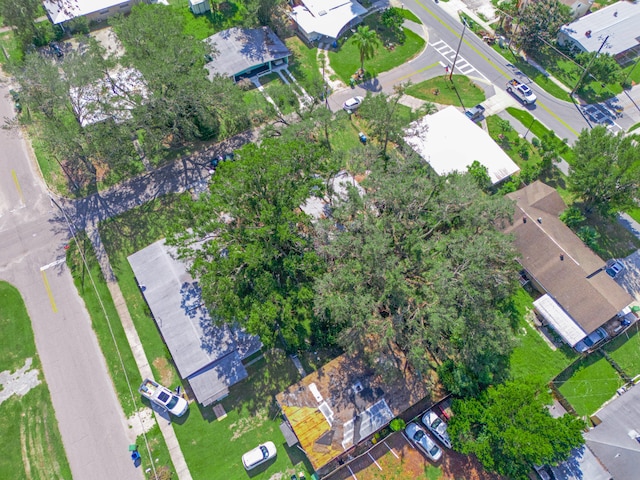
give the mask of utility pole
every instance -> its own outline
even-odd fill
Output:
[[[457,59],[461,45],[466,29],[467,25],[466,20],[463,19],[463,29],[459,42],[454,59],[453,63],[451,67],[451,71],[449,76],[449,80],[452,81],[452,75],[453,75]]]
[[[600,47],[594,56],[592,57],[587,66],[584,70],[578,81],[573,89],[570,94],[572,98],[579,86],[589,69],[593,62],[597,57],[601,51],[604,47],[609,37],[609,35],[607,35]]]
[[[639,56],[635,63],[634,67],[631,68],[629,72],[625,78],[621,83],[621,85],[624,85],[637,66],[640,61],[640,57]]]

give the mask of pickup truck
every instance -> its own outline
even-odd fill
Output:
[[[465,115],[470,119],[476,122],[481,120],[483,117],[485,110],[485,108],[480,104],[479,104],[474,107],[470,109],[465,111]]]
[[[508,92],[515,96],[525,105],[531,104],[535,103],[537,97],[536,96],[528,85],[525,84],[516,79],[512,79],[507,82],[506,87],[507,92]]]
[[[178,417],[182,416],[188,409],[188,402],[183,398],[177,395],[167,388],[150,379],[145,379],[139,388],[139,393],[143,396],[147,398],[152,402]]]

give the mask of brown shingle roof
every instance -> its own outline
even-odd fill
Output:
[[[425,384],[406,367],[400,376],[393,380],[384,380],[369,367],[360,356],[341,355],[327,364],[277,395],[276,399],[315,470],[319,469],[348,449],[375,432],[378,428],[373,429],[364,426],[367,421],[367,414],[363,413],[375,405],[382,407],[380,420],[386,423],[426,397],[430,393]],[[353,389],[357,383],[362,387],[358,393]],[[331,415],[330,420],[325,416],[328,411]],[[359,437],[365,431],[367,436]]]
[[[633,300],[616,282],[607,275],[603,268],[605,262],[588,248],[557,216],[567,207],[557,191],[538,180],[530,185],[507,196],[517,202],[513,225],[506,227],[505,232],[514,234],[516,247],[520,253],[520,262],[527,271],[563,308],[586,332],[590,333],[613,317]]]

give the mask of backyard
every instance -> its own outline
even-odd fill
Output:
[[[14,394],[5,400],[0,396],[0,435],[3,445],[3,453],[0,457],[0,479],[72,478],[60,435],[48,388],[45,382],[35,344],[30,319],[19,291],[6,282],[0,282],[0,327],[2,331],[0,342],[0,372],[13,374],[16,370],[24,367],[28,357],[32,359],[31,369],[38,370],[39,383],[21,396]],[[0,393],[9,388],[9,383],[0,384]]]
[[[617,389],[625,383],[601,352],[596,351],[576,362],[554,381],[555,385],[580,416],[589,416],[596,412],[605,402],[615,396]]]
[[[603,348],[610,356],[613,361],[615,361],[628,377],[633,378],[640,375],[640,328],[637,321],[624,333],[607,343]]]

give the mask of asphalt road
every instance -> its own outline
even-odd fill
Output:
[[[70,274],[64,263],[65,249],[69,235],[67,226],[50,200],[43,182],[28,154],[24,142],[16,130],[0,129],[0,272],[0,278],[18,288],[26,304],[31,321],[45,379],[48,385],[63,442],[74,479],[140,479],[144,477],[140,469],[135,469],[129,457],[128,446],[133,441],[107,371],[105,360],[99,347],[83,302],[78,295]],[[0,118],[13,117],[13,105],[5,85],[0,85]]]
[[[437,4],[431,1],[405,0],[404,5],[417,15],[426,27],[428,42],[428,46],[420,55],[409,62],[379,76],[371,81],[359,85],[354,88],[347,88],[334,92],[329,101],[332,110],[339,110],[346,99],[356,95],[366,95],[367,91],[391,93],[394,85],[410,80],[414,83],[445,74],[443,65],[452,64],[450,50],[455,51],[462,35],[463,27],[457,19],[451,16],[442,3]],[[456,62],[464,64],[464,72],[454,71],[472,77],[485,86],[485,89],[490,96],[492,86],[506,91],[506,82],[512,78],[517,78],[529,84],[538,98],[536,104],[526,107],[532,114],[561,138],[566,138],[572,143],[583,129],[591,126],[576,104],[572,102],[559,100],[542,89],[525,76],[516,76],[516,69],[510,66],[506,60],[468,29],[463,38],[459,54],[467,62]],[[620,121],[622,127],[629,127],[633,121],[624,119]]]

